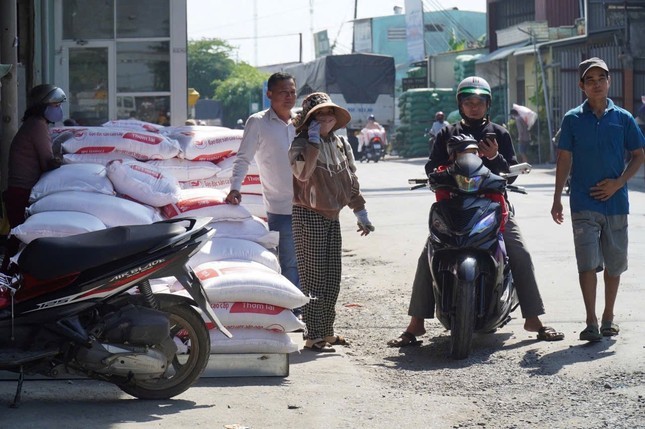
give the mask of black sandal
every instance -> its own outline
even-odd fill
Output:
[[[407,331],[403,331],[399,336],[399,337],[388,341],[387,344],[390,347],[399,347],[416,346],[420,345],[423,341],[417,339],[415,335]]]

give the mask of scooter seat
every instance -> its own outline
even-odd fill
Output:
[[[168,241],[172,237],[185,232],[186,228],[180,224],[160,222],[148,225],[119,226],[103,230],[65,237],[49,237],[39,238],[30,242],[19,256],[18,263],[20,271],[41,280],[56,278],[69,274],[79,272],[149,250]]]

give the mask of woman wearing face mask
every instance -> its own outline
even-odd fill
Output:
[[[298,270],[302,291],[313,299],[303,308],[303,318],[306,325],[305,338],[305,349],[317,352],[334,352],[333,345],[349,345],[348,341],[334,332],[335,308],[341,284],[341,234],[338,214],[345,205],[352,209],[357,218],[358,232],[364,236],[375,230],[368,217],[355,173],[356,168],[351,146],[343,137],[335,135],[334,131],[346,126],[350,119],[350,114],[343,108],[333,103],[327,94],[318,92],[306,97],[302,105],[302,111],[293,121],[297,134],[289,149],[289,159],[294,178],[294,198],[292,224]]]
[[[48,124],[63,121],[63,111],[61,105],[67,99],[63,90],[53,85],[45,84],[33,87],[28,96],[28,106],[22,119],[23,123],[13,139],[10,147],[8,171],[8,188],[3,194],[3,200],[10,227],[13,228],[23,223],[25,219],[25,210],[28,205],[31,189],[39,179],[42,173],[59,167],[61,163],[60,152],[60,147],[53,149]],[[10,236],[7,242],[5,254],[0,271],[7,273],[9,258],[17,253],[20,243],[16,236]],[[54,151],[58,152],[56,157]]]

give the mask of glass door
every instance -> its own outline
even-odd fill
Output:
[[[77,121],[80,125],[93,126],[98,126],[108,121],[110,116],[110,74],[109,70],[110,58],[110,46],[75,46],[68,47],[66,53],[68,76],[68,87],[65,89],[68,95],[69,117]]]

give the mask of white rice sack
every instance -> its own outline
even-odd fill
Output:
[[[198,160],[217,161],[230,156],[238,151],[244,130],[236,130],[220,127],[195,126],[178,128],[169,132],[169,137],[178,141],[185,158],[191,160]]]
[[[241,196],[241,205],[247,209],[252,215],[260,218],[264,220],[268,219],[268,217],[262,194],[254,193],[250,193],[244,192],[244,189],[242,189]]]
[[[292,332],[305,327],[305,324],[298,319],[291,310],[282,307],[261,303],[239,302],[211,302],[211,307],[222,324],[229,329],[262,329],[277,332]],[[210,327],[212,323],[206,314],[198,310],[202,316],[206,324]],[[188,297],[191,296],[184,290],[175,293],[175,294]]]
[[[216,236],[208,242],[194,255],[188,260],[188,265],[194,268],[206,262],[232,260],[252,261],[263,265],[278,273],[281,272],[279,261],[275,254],[256,242],[243,239],[229,238],[222,238]]]
[[[237,205],[227,204],[226,199],[227,193],[221,190],[205,188],[185,189],[179,192],[179,200],[175,203],[166,205],[161,208],[162,214],[169,219],[177,217],[193,216],[200,217],[210,217],[214,220],[226,220],[239,221],[251,218],[251,214],[244,207]]]
[[[72,138],[65,141],[62,145],[64,153],[87,154],[98,154],[117,153],[131,156],[139,160],[168,159],[180,155],[180,148],[177,142],[159,133],[142,131],[137,131],[121,128],[99,127],[66,127],[64,128],[51,128],[50,133],[53,139],[63,132],[72,130],[74,134]]]
[[[72,165],[63,165],[59,168],[43,173],[40,178],[31,191],[29,202],[33,202],[45,196],[55,192],[72,191],[95,192],[114,196],[115,192],[113,185],[106,175],[105,167],[97,164],[74,164]]]
[[[179,201],[180,193],[180,189],[178,181],[171,175],[165,173],[153,165],[135,160],[131,161],[114,160],[106,166],[107,176],[112,182],[116,191],[120,194],[141,203],[156,207],[161,207]]]
[[[46,212],[38,213],[28,217],[23,224],[19,225],[11,230],[11,234],[15,235],[18,239],[24,243],[28,243],[35,239],[43,237],[63,237],[101,230],[107,228],[99,219],[92,215],[80,212],[70,211],[48,211]]]
[[[206,179],[180,182],[179,184],[182,189],[207,188],[219,189],[225,191],[228,193],[230,189],[231,179],[230,177],[223,177],[216,176]],[[259,175],[246,175],[243,181],[240,190],[244,192],[261,194],[263,191]]]
[[[256,263],[239,261],[215,261],[202,264],[194,269],[197,276],[203,284],[210,302],[252,302],[268,304],[291,309],[301,307],[310,300],[295,285],[285,277],[268,268]]]
[[[111,161],[119,159],[120,160],[132,160],[136,159],[130,156],[117,153],[109,153],[105,154],[64,154],[63,157],[64,164],[85,164],[83,163],[98,164],[104,166],[108,164]]]
[[[163,171],[164,173],[169,174],[176,178],[179,182],[207,179],[216,176],[221,169],[215,164],[209,161],[193,161],[185,159],[173,158],[172,159],[147,161],[147,163],[153,165]]]
[[[269,331],[262,329],[232,329],[230,331],[234,338],[228,338],[216,329],[209,330],[211,342],[211,354],[218,354],[247,353],[290,353],[298,351],[298,345],[292,341],[287,333],[280,333]]]
[[[50,211],[76,211],[93,215],[102,221],[106,227],[147,224],[162,220],[161,216],[155,208],[122,198],[103,194],[77,191],[64,191],[45,196],[29,206],[27,210],[30,215]]]
[[[240,221],[213,221],[208,225],[216,230],[215,238],[235,238],[253,241],[260,244],[268,249],[277,248],[279,241],[279,233],[276,231],[269,231],[267,223],[259,217],[253,216],[251,218]]]
[[[134,119],[119,119],[106,122],[101,126],[112,128],[123,128],[140,131],[144,131],[148,132],[159,133],[161,132],[166,128],[162,125],[161,125]]]

